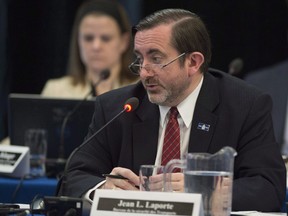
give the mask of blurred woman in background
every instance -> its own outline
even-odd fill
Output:
[[[132,61],[132,52],[130,31],[131,27],[126,13],[123,7],[115,1],[99,0],[91,0],[83,3],[78,10],[72,31],[69,57],[68,62],[67,75],[61,78],[48,80],[43,89],[42,95],[47,96],[71,98],[82,98],[91,92],[95,96],[134,82],[139,78],[129,73],[128,66]],[[110,71],[110,76],[103,81],[99,82],[101,72],[105,70]]]

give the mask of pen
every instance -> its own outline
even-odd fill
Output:
[[[107,174],[103,174],[104,177],[107,177],[117,179],[122,179],[127,180],[129,179],[120,175]]]
[[[103,177],[107,177],[117,179],[129,180],[129,179],[120,175],[106,174],[102,174]],[[139,189],[139,186],[138,185],[134,185],[135,187]]]

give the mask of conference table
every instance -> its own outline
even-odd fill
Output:
[[[58,179],[54,178],[40,177],[28,179],[21,179],[4,177],[0,177],[0,203],[16,203],[29,204],[36,198],[47,196],[55,196]],[[286,197],[286,202],[288,202],[288,190],[287,188]],[[283,205],[283,211],[285,207]]]
[[[53,178],[41,177],[26,179],[12,178],[4,177],[0,177],[0,203],[23,203],[30,204],[35,197],[40,196],[55,196],[57,184],[57,179]]]

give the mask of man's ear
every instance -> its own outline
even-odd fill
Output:
[[[200,70],[201,65],[204,63],[204,57],[202,53],[198,52],[195,52],[188,54],[188,64],[189,70],[191,74],[191,75]]]

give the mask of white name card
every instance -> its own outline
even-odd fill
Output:
[[[1,146],[0,144],[0,174],[13,177],[21,177],[29,173],[30,169],[29,152],[29,148],[25,146]]]
[[[122,215],[137,216],[167,215],[186,216],[203,216],[203,209],[201,197],[201,194],[183,193],[161,192],[130,191],[116,190],[107,190],[99,189],[95,191],[94,200],[92,205],[90,216],[118,216]]]

